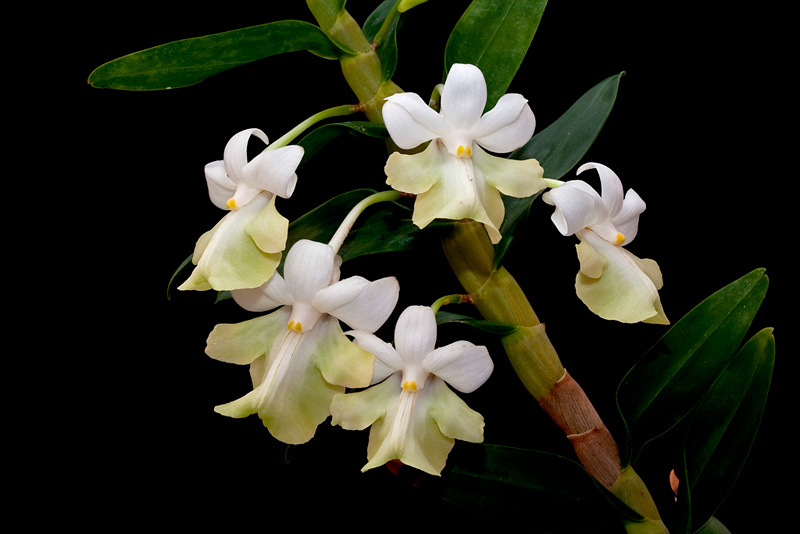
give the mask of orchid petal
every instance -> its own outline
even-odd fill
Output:
[[[205,166],[205,174],[210,198],[213,204],[217,207],[225,210],[229,209],[227,205],[228,200],[235,194],[237,183],[230,179],[225,169],[223,160],[219,160],[210,163]]]
[[[387,178],[386,183],[396,190],[415,195],[419,195],[427,191],[441,179],[441,173],[440,169],[444,162],[442,152],[438,147],[436,142],[432,142],[424,151],[414,154],[403,154],[395,152],[390,155],[385,166],[385,171]]]
[[[352,336],[357,344],[363,349],[371,354],[375,357],[372,378],[370,383],[374,384],[383,380],[392,374],[403,369],[404,365],[404,360],[390,343],[385,342],[373,334],[367,332],[354,330],[345,333],[347,335]]]
[[[484,110],[487,98],[487,88],[483,74],[479,68],[470,64],[453,64],[449,71],[442,91],[441,102],[441,114],[454,131],[464,130],[469,131],[477,124]]]
[[[248,311],[257,312],[261,312],[273,309],[282,305],[283,303],[274,300],[267,295],[264,290],[263,284],[261,287],[235,290],[230,291],[231,296],[239,306]],[[274,279],[278,275],[276,272],[270,280]]]
[[[245,181],[245,175],[243,171],[248,162],[248,144],[251,136],[255,136],[262,140],[267,145],[269,141],[265,133],[259,129],[251,128],[239,132],[232,136],[226,145],[223,158],[224,163],[224,167],[229,178],[237,184]]]
[[[634,190],[629,189],[626,194],[620,211],[613,220],[614,224],[617,228],[625,237],[625,244],[629,244],[636,237],[638,230],[639,216],[646,209],[646,204]]]
[[[335,283],[317,293],[313,301],[312,305],[323,313],[327,313],[341,320],[353,329],[370,332],[374,332],[386,321],[393,310],[399,297],[399,285],[395,277],[388,277],[372,282],[356,276]]]
[[[428,106],[416,93],[397,93],[387,98],[382,108],[382,113],[385,125],[392,139],[400,148],[411,149],[435,138],[440,137],[450,131],[450,127],[441,115]]]
[[[473,133],[476,142],[489,151],[503,153],[510,152],[519,148],[529,141],[535,130],[535,117],[525,98],[518,94],[506,94],[499,99],[495,107],[480,118]]]
[[[385,417],[388,406],[399,397],[400,387],[396,378],[359,392],[335,395],[331,404],[331,424],[340,426],[348,430],[364,430],[381,418]]]
[[[272,347],[285,331],[289,314],[288,310],[282,308],[272,313],[242,322],[233,324],[217,324],[208,337],[205,351],[207,355],[216,360],[224,362],[242,365],[251,363],[258,358],[269,354]]]
[[[652,260],[641,260],[620,246],[615,246],[590,231],[581,234],[583,241],[579,247],[591,246],[606,262],[599,277],[590,277],[582,268],[576,279],[577,294],[590,310],[601,317],[626,323],[633,323],[642,321],[660,324],[669,324],[662,308],[658,291],[661,282],[660,271]],[[588,274],[596,274],[596,269],[592,269]]]
[[[308,344],[314,342],[313,359],[325,381],[332,385],[341,386],[349,388],[362,388],[370,385],[373,372],[373,355],[345,336],[338,321],[334,317],[327,316],[318,322],[312,331],[305,335],[309,336]]]
[[[603,220],[607,217],[607,210],[600,196],[591,186],[580,180],[571,180],[560,186],[550,190],[543,195],[542,199],[545,203],[555,206],[551,219],[560,233],[565,236],[572,235],[589,226]]]
[[[297,145],[291,145],[271,150],[266,150],[254,158],[248,165],[248,170],[252,169],[250,180],[251,184],[263,190],[269,191],[283,198],[291,197],[297,182],[297,176],[295,172],[304,155],[304,149]]]
[[[265,284],[261,286],[262,291],[264,292],[268,299],[279,303],[283,305],[292,305],[296,300],[289,287],[285,279],[277,271]]]
[[[429,306],[410,306],[403,311],[396,322],[395,331],[395,348],[407,364],[420,364],[428,353],[434,350],[437,336],[437,326],[434,312]]]
[[[426,394],[430,397],[430,408],[429,413],[437,425],[442,434],[446,437],[476,443],[482,442],[484,435],[484,419],[479,413],[471,409],[460,397],[450,390],[442,380],[437,380],[432,382],[426,390]]]
[[[422,363],[424,369],[440,378],[456,389],[464,393],[470,393],[479,387],[489,378],[494,366],[487,349],[483,346],[477,346],[467,341],[458,341],[445,346],[435,349],[426,356]]]
[[[303,239],[296,242],[287,254],[284,266],[284,276],[290,290],[297,302],[311,303],[316,293],[330,284],[334,268],[334,259],[335,253],[331,247],[322,243]]]
[[[281,253],[266,253],[258,247],[245,230],[252,220],[265,208],[269,201],[267,196],[261,195],[240,210],[228,212],[217,225],[198,239],[192,260],[196,266],[188,279],[178,288],[182,290],[204,290],[212,288],[219,291],[259,287],[273,275],[280,261]]]
[[[494,156],[477,147],[472,158],[475,167],[479,169],[481,174],[485,179],[486,184],[506,195],[518,198],[526,198],[543,190],[548,186],[543,178],[544,171],[536,159],[515,160]]]
[[[269,203],[245,226],[245,232],[264,253],[280,253],[285,249],[288,233],[289,221],[278,212],[275,205],[275,196],[269,193],[263,192],[261,194],[270,198]]]
[[[577,175],[589,169],[594,169],[598,172],[601,183],[601,196],[608,210],[608,215],[612,218],[616,216],[622,208],[623,198],[623,188],[620,179],[611,169],[604,165],[597,163],[590,162],[582,165],[577,169]]]

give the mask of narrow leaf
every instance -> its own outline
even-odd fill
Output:
[[[445,473],[442,499],[482,515],[496,518],[500,523],[523,527],[526,532],[539,532],[577,534],[612,531],[615,525],[618,529],[623,518],[635,519],[635,514],[596,484],[579,464],[567,458],[546,452],[493,445],[459,443],[448,460],[449,471]]]
[[[345,53],[342,48],[336,45],[319,27],[302,21],[286,20],[199,37],[180,40],[136,52],[105,63],[92,72],[88,81],[94,87],[127,90],[157,90],[190,86],[226,70],[278,54],[305,50],[326,58],[334,59]]]
[[[515,159],[537,159],[544,169],[546,178],[559,179],[578,163],[594,142],[614,106],[622,73],[605,79],[585,93],[556,121],[533,137],[527,144],[509,156]],[[509,197],[504,198],[506,214],[500,230],[503,237],[496,247],[495,263],[499,266],[505,253],[509,247],[516,227],[526,219],[532,204],[539,195],[521,199]]]
[[[506,92],[517,72],[529,48],[539,24],[546,4],[546,0],[473,0],[453,29],[446,45],[445,54],[445,68],[447,72],[454,63],[470,63],[480,68],[485,76],[488,88],[487,110],[493,108],[498,99]]]
[[[516,331],[518,327],[514,325],[480,319],[460,314],[449,312],[439,311],[436,315],[436,320],[438,325],[449,323],[460,323],[468,325],[481,331],[502,336],[510,334]]]
[[[411,222],[411,210],[401,205],[393,202],[383,202],[367,209],[359,218],[338,252],[344,262],[363,255],[384,252],[408,251],[420,236],[420,229]],[[328,242],[351,209],[359,202],[376,191],[369,189],[359,189],[342,194],[331,199],[290,223],[286,251],[299,239],[307,239],[323,242]]]
[[[665,334],[624,377],[617,391],[618,406],[630,432],[630,448],[623,456],[623,464],[629,462],[638,448],[669,430],[686,416],[706,394],[713,383],[735,355],[767,291],[768,279],[763,269],[757,269],[721,289],[700,303],[673,326]]]
[[[689,498],[682,500],[685,524],[690,525],[692,533],[709,520],[730,492],[739,477],[755,438],[765,407],[775,359],[775,342],[771,329],[764,329],[757,333],[744,345],[721,375],[692,416],[687,431],[685,446],[685,464],[684,478]]]
[[[372,13],[364,23],[363,32],[368,41],[377,45],[376,52],[382,67],[382,80],[387,81],[393,76],[396,66],[398,56],[396,34],[401,18],[396,6],[400,0],[384,0]]]
[[[315,129],[302,138],[297,144],[304,148],[304,155],[300,165],[304,164],[309,160],[321,149],[332,141],[346,134],[376,138],[384,138],[388,136],[385,126],[366,121],[348,121],[350,122],[335,123],[327,124]]]

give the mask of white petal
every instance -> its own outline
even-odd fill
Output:
[[[383,380],[395,372],[402,370],[405,361],[390,343],[385,342],[373,334],[361,331],[354,330],[344,333],[347,335],[352,336],[357,344],[364,350],[372,354],[375,358],[371,383],[374,384]]]
[[[239,132],[232,137],[226,145],[223,158],[226,172],[233,181],[238,183],[244,181],[243,170],[248,161],[248,156],[247,149],[249,140],[251,136],[259,137],[266,145],[268,143],[268,139],[265,133],[259,129],[251,128]]]
[[[453,64],[449,71],[442,91],[441,104],[441,114],[453,130],[472,130],[479,120],[483,113],[487,97],[487,88],[483,74],[476,66],[468,64]]]
[[[590,186],[581,180],[571,180],[545,193],[542,198],[545,203],[555,206],[555,210],[551,217],[551,219],[561,234],[566,236],[572,235],[584,228],[607,219],[607,210],[599,194]]]
[[[281,305],[282,303],[275,301],[266,294],[262,286],[258,288],[235,290],[230,292],[233,299],[239,306],[248,311],[261,312],[273,309]],[[273,277],[278,275],[276,273]]]
[[[284,276],[290,290],[296,301],[311,303],[316,293],[330,284],[333,275],[335,254],[332,248],[325,244],[308,240],[300,240],[292,246],[287,255],[284,267]]]
[[[428,306],[410,306],[403,311],[397,321],[395,329],[395,344],[397,352],[401,355],[407,365],[420,364],[427,354],[434,350],[437,334],[437,328],[434,311]]]
[[[601,196],[608,209],[608,213],[611,218],[615,217],[622,207],[623,199],[623,188],[620,180],[616,174],[609,168],[602,164],[589,162],[583,165],[577,170],[577,175],[588,169],[596,169],[599,175],[601,182]]]
[[[461,392],[468,393],[474,391],[488,379],[493,369],[493,363],[486,347],[478,346],[466,341],[458,341],[436,349],[427,355],[422,363],[423,368],[429,372],[434,374]]]
[[[210,198],[213,204],[221,209],[228,209],[227,202],[233,195],[236,189],[236,183],[229,178],[226,171],[222,160],[218,160],[210,163],[205,166],[205,174]]]
[[[393,276],[370,282],[361,277],[352,277],[336,283],[320,291],[312,303],[316,308],[339,319],[355,330],[374,332],[386,321],[396,305],[399,295],[399,285]]]
[[[535,117],[526,100],[520,94],[506,94],[501,97],[494,108],[481,117],[474,132],[475,141],[489,151],[504,153],[513,151],[522,146],[530,140],[535,129]]]
[[[285,280],[277,271],[261,288],[267,298],[272,301],[277,302],[283,305],[291,305],[295,303],[295,298]]]
[[[404,149],[412,149],[427,141],[441,136],[449,132],[449,128],[444,118],[431,108],[415,93],[397,93],[387,98],[383,106],[382,111],[384,122],[393,141],[400,147]]]
[[[269,191],[283,198],[289,198],[294,191],[297,181],[296,170],[302,159],[305,149],[296,145],[291,145],[272,150],[264,151],[253,159],[248,165],[248,180],[250,184],[263,190]],[[252,167],[252,175],[249,174]]]
[[[646,209],[646,204],[634,190],[629,189],[626,194],[620,211],[613,220],[614,224],[625,237],[625,244],[629,244],[634,239],[638,232],[639,215]]]

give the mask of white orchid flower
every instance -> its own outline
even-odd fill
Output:
[[[373,333],[385,322],[396,305],[399,293],[397,279],[390,277],[371,282],[357,276],[340,280],[340,258],[331,245],[300,239],[288,252],[284,266],[284,277],[277,273],[260,288],[231,291],[233,298],[244,308],[251,311],[276,310],[266,315],[240,323],[217,325],[208,338],[206,352],[211,358],[230,363],[249,364],[254,389],[242,398],[215,408],[218,413],[239,419],[256,413],[273,436],[284,443],[297,444],[306,442],[314,436],[317,426],[329,416],[332,397],[348,388],[367,387],[372,375],[374,357],[343,335],[339,320],[353,328]]]
[[[545,193],[542,198],[547,203],[556,207],[551,219],[562,236],[576,235],[581,242],[576,246],[581,267],[576,280],[577,294],[591,311],[604,318],[627,323],[641,322],[668,324],[658,293],[663,284],[661,272],[656,262],[650,259],[640,259],[629,252],[622,246],[631,243],[637,234],[639,217],[647,206],[635,191],[629,190],[623,195],[623,187],[617,175],[606,166],[596,163],[587,163],[578,168],[578,174],[588,169],[596,169],[601,179],[601,195],[583,180],[571,180]]]
[[[295,145],[265,150],[248,162],[247,148],[250,137],[257,137],[267,144],[269,138],[259,129],[246,129],[234,135],[226,145],[223,159],[208,164],[205,169],[209,195],[213,204],[229,212],[212,229],[200,237],[196,244],[192,259],[195,267],[190,277],[178,288],[184,290],[229,290],[258,287],[270,278],[279,264],[287,238],[288,220],[278,213],[275,207],[275,197],[290,198],[297,182],[296,169],[303,156],[303,148]]]
[[[472,392],[487,380],[493,369],[493,364],[486,348],[463,340],[436,349],[437,328],[434,311],[429,307],[413,306],[404,310],[398,319],[395,330],[395,346],[384,342],[372,333],[361,331],[348,332],[362,348],[376,356],[371,384],[376,384],[362,391],[336,395],[331,406],[332,423],[351,430],[362,430],[371,426],[368,448],[368,461],[362,472],[396,459],[405,464],[435,475],[440,475],[455,439],[476,442],[483,441],[484,417],[471,409],[447,384],[464,393]]]
[[[507,94],[501,97],[493,109],[483,115],[487,97],[487,88],[483,74],[475,65],[455,64],[450,69],[441,94],[441,110],[437,113],[415,93],[398,93],[387,98],[383,108],[384,122],[393,141],[402,149],[409,150],[431,140],[426,150],[416,154],[393,153],[388,159],[385,169],[388,184],[399,191],[416,195],[413,222],[422,229],[435,219],[470,219],[483,223],[494,244],[502,238],[499,230],[506,212],[500,193],[519,198],[530,196],[546,188],[541,167],[536,159],[514,160],[497,157],[485,151],[510,152],[524,145],[532,136],[535,126],[535,118],[526,100],[520,94]]]

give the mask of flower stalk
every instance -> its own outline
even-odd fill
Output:
[[[643,481],[629,466],[622,469],[616,444],[589,400],[578,384],[567,374],[541,323],[523,291],[511,274],[502,266],[495,266],[494,247],[483,225],[469,221],[455,222],[452,232],[442,238],[443,250],[454,273],[477,309],[485,319],[518,326],[514,333],[504,336],[501,341],[513,367],[530,393],[565,432],[572,443],[580,460],[590,474],[627,505],[643,516],[644,520],[625,524],[628,532],[668,533]],[[323,0],[306,0],[321,28],[333,38],[353,49],[357,54],[341,57],[340,62],[346,81],[359,99],[369,120],[383,125],[382,108],[384,98],[403,91],[392,82],[383,80],[380,61],[359,27],[345,9],[334,11],[330,3]]]

